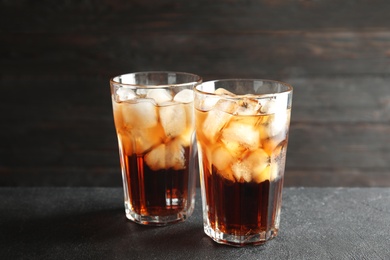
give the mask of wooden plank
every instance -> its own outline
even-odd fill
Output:
[[[351,169],[355,168],[370,169],[390,169],[390,124],[337,124],[325,123],[316,125],[310,124],[296,124],[291,127],[288,154],[288,166],[292,169],[301,169],[318,167],[319,168],[347,168]]]
[[[103,124],[113,126],[112,110],[108,78],[98,78],[92,79],[86,78],[74,79],[70,74],[69,78],[51,78],[47,79],[39,78],[4,79],[0,80],[2,87],[2,94],[0,98],[1,117],[4,122],[10,122],[10,126],[20,123],[26,126],[43,123],[41,124],[46,127],[69,124],[79,124],[80,126],[91,123]],[[357,123],[387,124],[390,120],[390,77],[362,76],[360,77],[343,77],[285,78],[280,79],[293,85],[294,89],[293,100],[292,123],[296,124]]]
[[[159,1],[152,0],[116,1],[80,1],[74,0],[58,3],[51,1],[31,1],[13,0],[15,1],[1,1],[0,22],[2,31],[35,33],[48,32],[58,33],[69,32],[128,32],[132,31],[143,32],[210,32],[214,33],[225,32],[288,31],[335,29],[352,30],[379,28],[389,28],[388,19],[389,2],[385,0],[353,0],[339,1],[335,0],[305,1],[246,0],[184,1],[163,0]]]
[[[381,0],[312,1],[228,0],[179,2],[170,0],[99,1],[69,1],[58,3],[51,1],[26,1],[17,0],[0,2],[0,70],[0,118],[2,125],[0,132],[0,185],[37,184],[42,177],[42,183],[86,185],[90,182],[99,185],[109,181],[119,167],[117,147],[109,94],[108,79],[116,74],[144,70],[171,70],[192,72],[209,79],[238,77],[279,79],[291,83],[294,87],[293,110],[287,168],[286,184],[330,186],[347,185],[388,185],[390,164],[389,140],[390,104],[390,24],[388,20],[389,1]],[[98,175],[108,171],[109,175]]]
[[[95,77],[108,78],[121,73],[144,70],[165,70],[188,71],[202,75],[205,79],[235,77],[287,78],[328,76],[373,75],[382,76],[390,73],[390,31],[374,32],[313,32],[297,33],[285,32],[246,34],[139,34],[130,32],[119,36],[114,33],[104,34],[15,34],[11,36],[4,34],[0,36],[1,47],[0,54],[2,58],[0,62],[3,77],[16,78],[24,77],[28,78],[45,77],[61,78],[68,77]]]
[[[119,170],[118,150],[113,121],[107,79],[46,79],[34,80],[30,79],[2,80],[3,86],[11,86],[6,88],[0,98],[0,120],[2,121],[0,155],[0,176],[12,176],[9,183],[17,183],[17,176],[24,176],[23,170],[32,175],[31,183],[35,184],[41,173],[47,183],[56,178],[55,183],[82,185],[89,181],[97,185],[103,184],[110,176],[99,177],[94,175],[106,172],[116,175]],[[290,78],[290,82],[297,87],[294,95],[293,112],[287,161],[287,172],[294,171],[297,182],[288,182],[307,185],[314,184],[334,185],[338,183],[353,185],[352,179],[339,180],[333,179],[320,179],[326,174],[342,172],[345,177],[350,173],[358,172],[357,184],[372,185],[380,183],[379,179],[383,176],[383,183],[387,183],[390,166],[390,126],[387,114],[389,110],[387,82],[388,78],[372,77],[362,77],[358,80],[349,78]],[[351,114],[352,109],[359,110],[365,109],[364,116],[360,116],[358,112]],[[370,172],[378,173],[371,184]],[[308,178],[301,182],[299,173]],[[79,173],[84,176],[77,178],[71,176]],[[21,179],[22,184],[29,183]],[[313,107],[318,112],[313,114]],[[367,173],[366,180],[363,173]]]
[[[56,166],[52,167],[48,166],[34,167],[28,167],[16,166],[11,169],[8,169],[0,167],[0,187],[9,186],[11,187],[16,186],[22,186],[26,187],[33,186],[46,186],[57,187],[66,186],[91,187],[95,186],[114,187],[118,187],[122,186],[122,179],[119,166],[111,168],[109,167],[82,167],[72,167]]]
[[[286,169],[285,176],[284,186],[287,187],[349,187],[390,187],[390,177],[389,179],[390,172],[389,168],[379,169],[374,170],[368,169],[360,169],[330,168],[324,169],[312,168],[314,169],[298,170],[294,170]]]
[[[304,78],[283,78],[282,80],[291,84],[294,88],[293,99],[292,122],[312,124],[353,123],[362,122],[375,124],[378,123],[388,124],[390,121],[390,77],[366,77],[326,77]]]

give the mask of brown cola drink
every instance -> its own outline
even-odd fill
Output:
[[[193,92],[192,87],[199,83],[199,78],[192,74],[168,72],[146,72],[121,75],[111,80],[111,91],[115,125],[118,139],[120,159],[123,181],[125,210],[127,218],[137,223],[148,225],[165,225],[185,220],[192,214],[194,208],[195,188],[196,183],[194,167],[195,158],[194,141],[195,140],[193,106]]]
[[[138,156],[134,153],[133,155],[124,157],[125,163],[125,170],[128,187],[129,201],[128,205],[132,211],[136,212],[140,215],[145,216],[158,216],[163,217],[177,214],[186,209],[188,198],[189,166],[181,170],[167,169],[152,170],[144,160],[144,155]],[[189,149],[185,148],[185,157],[189,159]]]
[[[217,242],[230,245],[241,246],[248,244],[260,244],[276,236],[279,229],[283,182],[291,108],[291,90],[287,87],[277,95],[233,94],[238,91],[244,91],[240,83],[241,90],[234,89],[231,85],[238,82],[230,82],[230,88],[225,89],[214,86],[216,82],[204,83],[195,90],[195,112],[196,130],[200,160],[200,165],[205,233]]]

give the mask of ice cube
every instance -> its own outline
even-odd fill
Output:
[[[215,104],[214,109],[217,109],[224,112],[231,114],[235,114],[239,106],[237,102],[233,100],[225,99],[221,99]]]
[[[253,175],[253,179],[256,183],[260,183],[265,181],[267,180],[271,181],[275,180],[278,176],[278,164],[276,163],[269,163],[262,172],[258,172]]]
[[[262,146],[265,151],[270,155],[277,153],[278,153],[282,146],[287,142],[287,138],[285,134],[282,133],[278,135],[270,138],[264,139],[262,139]]]
[[[283,131],[286,132],[287,120],[288,119],[286,111],[282,111],[275,114],[272,121],[268,123],[270,124],[270,126],[269,131],[270,129],[270,136],[275,136],[279,134]]]
[[[144,98],[145,98],[147,94],[150,89],[146,88],[138,88],[136,91],[136,93],[139,97]]]
[[[183,133],[186,129],[186,113],[184,105],[179,103],[174,103],[172,102],[171,104],[164,106],[160,107],[159,110],[159,115],[160,121],[167,137],[172,138],[173,138]]]
[[[258,149],[249,156],[248,155],[247,161],[251,163],[253,171],[252,173],[252,177],[255,181],[259,180],[259,178],[264,172],[269,165],[271,160],[269,155],[262,149]],[[266,174],[262,176],[266,179],[263,180],[269,179],[269,175]]]
[[[238,160],[242,158],[241,157],[245,156],[245,154],[248,150],[249,149],[238,142],[228,141],[224,139],[222,139],[224,146],[234,158]]]
[[[218,146],[213,150],[212,155],[212,164],[218,169],[216,170],[222,171],[229,167],[232,163],[234,159],[230,152],[225,148],[222,146]]]
[[[133,90],[129,88],[123,87],[121,87],[117,89],[116,93],[117,97],[116,100],[123,101],[131,100],[137,98],[137,96]]]
[[[167,169],[172,168],[175,170],[179,170],[187,168],[186,167],[185,151],[181,141],[180,138],[176,138],[166,144],[165,157],[166,163],[166,167]]]
[[[232,121],[222,130],[222,134],[221,138],[222,142],[226,145],[232,145],[236,144],[245,148],[249,150],[255,150],[261,146],[260,139],[260,132],[253,125],[245,124],[239,121]]]
[[[166,155],[166,149],[165,144],[160,144],[148,153],[145,155],[144,159],[147,165],[154,171],[167,168],[166,167],[166,163],[165,161]]]
[[[250,165],[244,161],[238,161],[232,165],[232,168],[233,174],[235,178],[238,182],[249,182],[252,180],[251,165]]]
[[[164,140],[165,136],[164,132],[161,126],[158,124],[156,111],[154,105],[149,102],[144,101],[136,103],[115,103],[115,120],[116,128],[118,129],[126,135],[132,140],[134,146],[132,147],[135,153],[141,154],[148,150],[152,147],[160,143]]]
[[[184,142],[183,144],[185,147],[190,145],[194,140],[194,128],[195,124],[194,117],[194,108],[192,103],[186,103],[188,104],[183,104],[186,114],[186,128],[184,132],[180,135],[180,137]]]
[[[142,154],[148,150],[158,145],[164,141],[165,137],[164,131],[160,125],[156,125],[155,127],[149,128],[141,128],[143,129],[138,128],[130,129],[130,133],[135,141],[135,152],[138,154]]]
[[[184,147],[187,147],[194,143],[195,139],[195,132],[193,128],[189,128],[187,127],[185,131],[179,136],[176,138],[180,138]]]
[[[233,101],[220,99],[216,104],[214,108],[208,112],[207,116],[203,125],[203,132],[207,139],[212,143],[216,142],[216,140],[219,136],[221,129],[228,124],[232,116],[231,112],[235,111],[237,104]]]
[[[240,161],[235,162],[232,166],[232,169],[235,177],[238,181],[243,182],[243,181],[250,182],[254,178],[258,178],[261,173],[265,170],[268,165],[270,161],[270,156],[262,149],[257,149],[249,154],[247,157]]]
[[[217,146],[213,151],[211,155],[212,157],[212,163],[217,170],[218,174],[222,176],[224,178],[233,182],[235,182],[235,180],[233,172],[230,167],[234,160],[234,159],[230,153],[222,146]]]
[[[195,134],[193,130],[187,128],[179,137],[176,138],[180,138],[184,147],[187,147],[194,143]]]
[[[160,105],[164,103],[172,100],[172,96],[171,95],[167,90],[163,89],[151,89],[147,91],[146,98],[150,98],[154,100],[156,103],[156,104]]]
[[[226,96],[230,96],[231,97],[235,96],[235,94],[223,88],[219,88],[215,90],[214,93],[218,95]]]
[[[228,123],[232,116],[233,115],[217,110],[210,110],[208,114],[206,119],[203,125],[203,130],[202,128],[203,133],[208,140],[212,143],[216,142],[220,132],[223,127]]]
[[[195,107],[197,107],[199,109],[204,111],[208,111],[214,108],[215,105],[221,98],[217,96],[203,96],[195,100]],[[199,95],[198,93],[197,95]]]
[[[270,167],[271,166],[267,165],[264,170],[255,174],[253,174],[253,181],[257,183],[261,183],[267,180],[270,180]]]
[[[264,99],[260,101],[261,105],[261,110],[260,108],[261,113],[268,114],[274,114],[283,111],[285,111],[287,108],[288,95],[281,95],[279,96],[275,97],[277,98]]]
[[[216,106],[221,105],[219,104],[218,104],[221,99],[223,99],[223,96],[228,96],[226,97],[233,96],[234,96],[234,94],[224,89],[220,88],[213,92],[218,95],[202,96],[198,94],[195,94],[199,96],[195,105],[195,106],[201,110],[206,111],[208,111],[212,109]],[[229,112],[232,113],[235,111],[233,110]]]
[[[190,103],[194,101],[194,94],[193,90],[187,89],[185,89],[179,92],[175,95],[173,100],[177,102],[184,103]]]
[[[158,122],[156,107],[153,103],[146,100],[141,100],[135,103],[122,103],[122,112],[123,120],[125,125],[131,128],[137,128],[141,129],[148,128],[155,126]]]
[[[270,162],[266,167],[261,173],[256,173],[258,174],[253,175],[253,180],[258,183],[260,183],[267,180],[272,181],[273,181],[279,177],[279,170],[280,168],[278,163],[276,162]]]
[[[250,154],[247,160],[252,162],[253,168],[253,175],[256,175],[260,173],[269,165],[270,161],[270,157],[263,149],[259,149]]]
[[[239,105],[236,111],[236,114],[241,115],[257,115],[259,112],[261,108],[261,104],[255,99],[249,98],[250,97],[246,97],[238,101],[238,105]]]
[[[286,135],[287,131],[288,121],[288,117],[286,111],[282,111],[268,117],[268,121],[264,122],[264,134],[269,137],[274,137],[280,135],[282,139],[284,139]]]

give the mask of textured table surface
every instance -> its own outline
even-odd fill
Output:
[[[0,259],[390,259],[390,188],[284,188],[281,222],[281,229],[279,236],[265,245],[236,248],[216,244],[203,233],[200,195],[197,189],[197,204],[193,215],[185,222],[165,227],[146,227],[135,224],[125,219],[122,198],[122,190],[118,188],[0,188]]]

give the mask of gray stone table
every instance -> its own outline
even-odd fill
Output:
[[[200,195],[197,189],[197,204],[193,215],[185,222],[165,227],[145,227],[126,220],[122,200],[122,189],[118,188],[0,188],[0,259],[390,259],[390,188],[284,188],[281,222],[281,229],[279,236],[265,245],[237,248],[216,244],[203,233]]]

